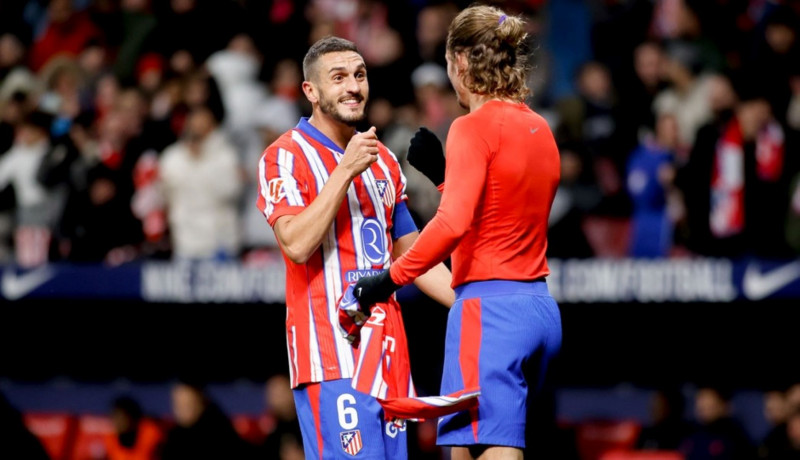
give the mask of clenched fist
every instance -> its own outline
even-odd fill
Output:
[[[377,161],[378,157],[378,139],[376,133],[376,129],[374,126],[365,132],[355,134],[348,143],[342,159],[339,165],[350,172],[351,178],[355,178],[368,168],[371,164]]]

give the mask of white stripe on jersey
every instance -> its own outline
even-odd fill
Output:
[[[321,247],[323,256],[324,274],[326,290],[326,298],[328,310],[328,317],[330,321],[339,365],[342,377],[351,377],[353,372],[353,354],[350,346],[339,330],[338,323],[338,301],[343,292],[340,259],[335,223],[327,233]],[[307,159],[316,180],[318,193],[320,193],[329,176],[326,168],[316,149],[305,140],[297,131],[293,131],[292,136],[294,141],[298,143]]]
[[[398,171],[399,171],[401,186],[402,184],[401,196],[405,196],[406,194],[407,182],[396,156],[391,150],[387,148],[387,152],[391,155],[395,162],[398,166]],[[386,176],[389,177],[391,176]],[[437,185],[439,184],[434,184]]]
[[[310,372],[311,376],[311,380],[315,382],[323,380],[324,376],[321,359],[319,345],[311,299],[309,298],[308,306],[309,324],[309,359],[311,367]]]
[[[266,218],[270,217],[274,210],[274,205],[271,201],[268,195],[269,189],[268,182],[266,176],[266,155],[263,155],[260,160],[258,167],[258,171],[260,186],[260,193],[262,197],[265,201],[265,207],[263,212]]]
[[[383,237],[386,238],[386,229],[388,228],[386,218],[385,208],[377,184],[377,180],[371,170],[372,169],[368,169],[362,173],[362,177],[371,202],[377,214],[377,218],[381,224],[384,230]],[[384,268],[389,268],[391,258],[388,249],[389,245],[387,240],[386,242],[386,248],[387,250],[384,256],[383,264]],[[379,156],[378,163],[382,162]],[[385,192],[389,190],[388,186]],[[392,177],[387,175],[386,177]]]
[[[291,326],[291,332],[292,340],[291,347],[289,347],[289,339],[287,334],[287,349],[291,350],[290,360],[289,364],[290,380],[292,388],[294,388],[297,384],[297,376],[296,374],[298,354],[296,346],[296,330],[295,326]],[[289,309],[287,309],[287,319],[288,315]]]
[[[296,180],[293,175],[294,167],[294,155],[282,148],[279,148],[277,161],[279,168],[279,175],[283,180],[283,189],[286,195],[288,204],[292,206],[301,206],[305,205],[298,189],[297,186]]]

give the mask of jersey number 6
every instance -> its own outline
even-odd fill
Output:
[[[340,426],[346,430],[350,430],[354,428],[358,425],[358,415],[355,407],[353,407],[356,403],[355,397],[353,395],[344,393],[337,400],[337,409]]]

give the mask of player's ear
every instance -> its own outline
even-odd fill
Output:
[[[302,89],[306,97],[312,104],[318,102],[319,99],[317,90],[314,84],[309,81],[304,81],[302,84]]]
[[[455,60],[455,65],[458,76],[462,77],[466,72],[468,65],[466,54],[463,52],[454,52]]]

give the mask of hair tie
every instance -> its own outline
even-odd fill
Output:
[[[507,19],[507,15],[503,14],[499,17],[498,25],[500,25]]]

